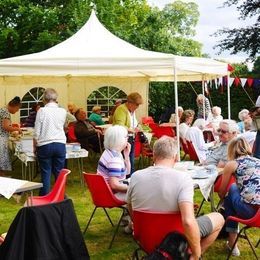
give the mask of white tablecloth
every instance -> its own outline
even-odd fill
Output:
[[[20,188],[26,183],[28,183],[28,181],[14,179],[10,178],[0,177],[0,194],[7,198],[8,199],[14,194],[16,190]]]
[[[212,186],[213,186],[216,179],[218,175],[217,168],[213,169],[207,171],[208,178],[198,179],[200,178],[194,178],[195,175],[199,176],[201,172],[201,175],[205,175],[205,171],[206,171],[205,167],[201,166],[194,166],[194,162],[192,161],[184,161],[182,162],[178,162],[176,163],[174,168],[178,170],[184,171],[190,174],[193,180],[194,187],[199,187],[200,190],[203,196],[206,200],[208,200]]]

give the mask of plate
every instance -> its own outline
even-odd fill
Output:
[[[194,179],[206,179],[210,177],[210,174],[208,172],[204,171],[195,171],[195,172],[191,174],[191,177]]]

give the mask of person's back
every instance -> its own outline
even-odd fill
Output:
[[[153,166],[143,170],[135,172],[131,178],[130,184],[127,193],[127,201],[130,214],[134,210],[141,210],[163,212],[173,212],[180,211],[182,223],[184,230],[184,234],[189,242],[192,254],[191,259],[198,259],[205,250],[213,243],[224,223],[223,217],[218,213],[211,213],[195,219],[193,204],[193,183],[191,178],[187,173],[176,171],[173,167],[175,163],[178,148],[175,140],[171,137],[163,136],[154,143],[154,158],[155,166]]]
[[[178,203],[182,201],[189,201],[193,204],[193,186],[191,177],[186,173],[178,171],[174,169],[161,166],[152,166],[142,170],[137,171],[132,175],[131,180],[131,184],[128,191],[129,195],[132,199],[131,202],[133,209],[138,209],[158,211],[179,211]]]

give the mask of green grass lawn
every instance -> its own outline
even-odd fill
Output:
[[[90,225],[88,230],[84,236],[91,258],[99,260],[102,259],[131,259],[132,253],[137,246],[131,235],[125,235],[121,226],[115,240],[111,250],[107,249],[112,235],[113,229],[102,210],[98,209]],[[68,165],[68,166],[72,171],[68,178],[66,193],[68,197],[72,199],[81,230],[83,231],[94,207],[91,200],[90,195],[85,187],[80,184],[78,171],[76,166]],[[19,204],[12,198],[8,200],[2,197],[0,199],[0,233],[6,232],[19,209],[23,206],[24,196]],[[225,244],[225,240],[217,240],[211,248],[204,254],[203,259],[226,259],[227,253],[224,246]],[[241,256],[236,259],[255,259],[246,241],[241,240],[239,245]],[[86,158],[84,162],[84,170],[87,172],[95,172],[96,169],[97,157]],[[250,234],[253,243],[255,244],[260,237],[260,229],[251,229]],[[20,178],[21,176],[21,164],[16,160],[14,167],[13,177]],[[109,211],[114,222],[117,222],[120,213],[116,208]],[[201,199],[200,191],[195,191],[195,200],[198,204]],[[208,203],[205,203],[202,211],[205,213],[209,212],[209,207]],[[260,258],[260,248],[258,248],[257,252]],[[36,181],[40,180],[38,175],[35,180]]]

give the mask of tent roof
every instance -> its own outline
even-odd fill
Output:
[[[0,60],[0,75],[16,76],[29,75],[40,76],[47,75],[62,76],[66,75],[79,76],[98,76],[121,77],[146,77],[151,81],[173,81],[174,66],[178,77],[178,81],[198,80],[205,79],[215,78],[220,76],[227,75],[227,64],[210,59],[190,57],[183,57],[170,54],[149,51],[138,48],[131,44],[117,37],[107,30],[99,21],[93,10],[90,17],[82,28],[72,36],[63,42],[42,52]]]

